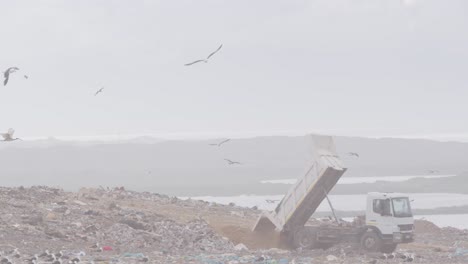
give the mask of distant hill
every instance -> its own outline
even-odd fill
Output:
[[[220,147],[208,145],[219,140],[189,141],[165,141],[149,139],[108,143],[81,143],[52,140],[48,142],[3,142],[0,146],[0,165],[1,185],[10,186],[50,185],[63,187],[67,189],[76,189],[83,186],[125,186],[132,189],[182,195],[194,195],[240,193],[255,193],[259,180],[273,179],[295,178],[303,173],[308,159],[308,145],[305,137],[258,137],[246,139],[233,139]],[[428,174],[428,170],[438,170],[444,174],[454,174],[468,170],[468,143],[446,142],[412,139],[376,139],[341,137],[336,137],[336,146],[345,164],[349,169],[344,177],[361,176],[409,175]],[[225,158],[241,162],[241,165],[228,165]],[[358,152],[361,158],[350,157],[346,152]]]

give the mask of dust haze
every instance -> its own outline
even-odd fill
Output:
[[[4,2],[0,11],[0,90],[0,179],[0,231],[3,242],[0,246],[0,263],[238,263],[448,263],[468,262],[468,126],[467,117],[468,77],[468,5],[466,1],[409,0],[217,1],[158,1],[154,0],[84,1],[25,0]]]

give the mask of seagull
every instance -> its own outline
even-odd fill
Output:
[[[215,51],[208,55],[206,59],[201,59],[185,64],[185,66],[190,66],[194,64],[202,62],[207,63],[209,59],[219,51],[223,46],[223,44],[221,44]]]
[[[103,92],[104,87],[101,87],[100,89],[95,92],[94,96],[98,95],[98,94]]]
[[[2,141],[7,141],[22,140],[19,138],[13,138],[13,135],[15,131],[13,130],[15,129],[10,128],[7,133],[0,133],[0,135],[5,139]]]
[[[354,152],[348,152],[348,155],[357,157],[358,158],[359,158],[359,154]]]
[[[15,72],[19,70],[19,68],[17,67],[11,67],[7,69],[4,73],[4,78],[5,78],[4,82],[4,86],[6,86],[9,80],[9,78],[10,74]]]
[[[197,63],[202,62],[208,63],[207,62],[207,60],[197,60],[195,61],[194,61],[190,63],[185,64],[185,66],[190,66]]]
[[[224,140],[218,143],[213,143],[208,145],[214,146],[218,146],[219,147],[223,144],[228,142],[232,139],[228,139]]]
[[[227,161],[229,165],[240,164],[242,164],[240,162],[229,160],[231,159],[223,159]]]

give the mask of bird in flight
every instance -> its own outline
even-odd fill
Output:
[[[431,174],[439,173],[439,171],[437,170],[429,170],[428,172]]]
[[[219,148],[222,144],[226,143],[232,139],[227,139],[225,140],[224,140],[218,143],[212,143],[208,145],[214,146],[218,146]]]
[[[5,139],[2,141],[7,141],[22,140],[19,138],[13,138],[13,137],[15,130],[11,128],[6,132],[8,133],[0,133],[0,135]]]
[[[104,87],[101,87],[100,89],[95,92],[94,96],[97,96],[98,94],[103,92]]]
[[[359,158],[359,154],[354,152],[349,152],[348,155],[357,157],[358,158]]]
[[[15,72],[19,70],[19,68],[17,67],[11,67],[7,69],[4,73],[4,86],[6,86],[9,80],[10,74]]]
[[[233,161],[229,159],[223,159],[226,160],[228,163],[228,165],[241,164],[242,164],[242,163],[235,161]]]
[[[28,75],[24,75],[24,78],[27,79],[30,77]]]
[[[185,66],[190,66],[197,63],[202,62],[203,62],[207,63],[209,59],[219,51],[223,46],[223,44],[221,44],[217,49],[208,55],[206,59],[201,59],[185,64]]]

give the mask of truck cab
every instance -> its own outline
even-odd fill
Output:
[[[361,244],[366,250],[375,251],[392,252],[399,243],[408,243],[414,241],[414,221],[409,198],[406,194],[392,193],[382,193],[372,192],[367,195],[367,202],[365,220],[366,233],[362,234]]]

